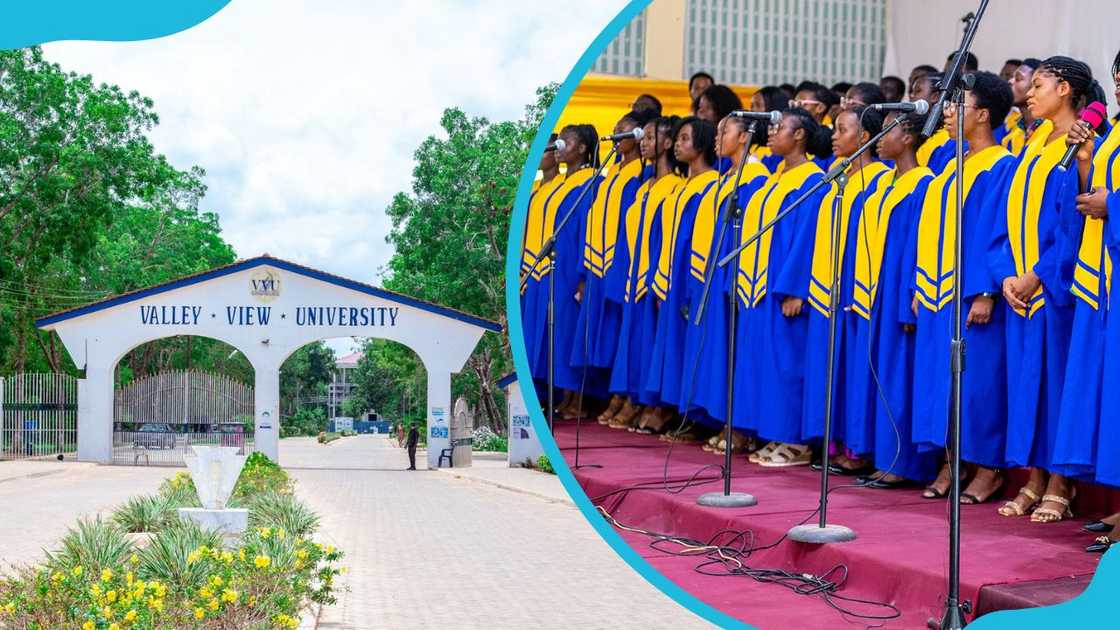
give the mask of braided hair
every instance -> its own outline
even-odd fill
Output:
[[[832,154],[831,143],[831,133],[817,121],[809,112],[802,108],[792,108],[782,114],[792,119],[796,125],[795,129],[801,129],[805,131],[805,151],[817,157],[824,157]]]
[[[1103,90],[1095,80],[1088,65],[1083,62],[1064,56],[1053,56],[1044,60],[1036,71],[1049,74],[1066,83],[1070,86],[1072,104],[1075,111],[1079,111],[1090,103],[1099,94],[1103,94]]]
[[[580,142],[584,145],[585,149],[582,159],[584,164],[599,168],[599,147],[598,134],[594,126],[590,124],[574,124],[566,126],[561,130],[561,134],[568,133],[574,134]]]
[[[903,113],[898,116],[899,126],[903,132],[911,137],[913,141],[912,144],[913,149],[918,149],[927,139],[922,132],[928,120],[929,116],[928,112],[924,114],[919,114],[915,111]]]
[[[862,129],[868,133],[870,137],[873,137],[882,131],[884,119],[882,113],[869,107],[859,106],[850,111],[857,116]],[[869,151],[873,157],[879,158],[877,144],[871,144]]]

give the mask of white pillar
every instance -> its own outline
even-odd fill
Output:
[[[279,367],[254,365],[255,375],[255,437],[256,449],[264,454],[273,461],[279,463],[278,443],[280,426],[279,407]]]
[[[5,439],[6,435],[4,431],[3,413],[4,391],[4,379],[0,377],[0,458],[5,451]]]
[[[450,446],[450,417],[451,409],[450,372],[429,370],[427,376],[427,402],[428,444],[427,449],[428,467],[437,468],[442,450]]]
[[[113,368],[104,368],[86,367],[86,378],[78,381],[78,460],[108,464],[112,462],[113,448]]]

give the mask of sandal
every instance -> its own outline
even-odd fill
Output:
[[[721,438],[722,433],[718,433],[707,440],[702,446],[702,450],[711,452],[715,452],[717,448]]]
[[[1031,501],[1026,508],[1021,507],[1015,500],[1008,501],[997,510],[999,514],[1006,517],[1020,517],[1032,511],[1034,507],[1038,504],[1041,498],[1038,494],[1025,486],[1019,490],[1018,495],[1027,496]]]
[[[754,463],[758,463],[764,459],[768,459],[780,445],[778,442],[769,442],[764,446],[748,455],[748,461]]]
[[[1036,523],[1055,523],[1064,520],[1073,516],[1071,508],[1071,501],[1076,495],[1075,488],[1069,499],[1058,495],[1045,494],[1040,501],[1044,503],[1048,502],[1057,503],[1063,506],[1063,510],[1059,511],[1052,508],[1039,507],[1035,509],[1031,517],[1031,522]]]
[[[637,418],[640,411],[640,407],[633,405],[628,399],[624,406],[608,421],[607,426],[612,429],[629,429],[634,423],[635,418]]]
[[[811,463],[812,454],[812,450],[809,446],[788,444],[780,444],[766,459],[760,459],[759,464],[764,467],[783,467],[806,466]]]
[[[995,474],[999,481],[995,486],[993,490],[983,497],[972,494],[963,491],[960,496],[960,503],[963,505],[978,505],[986,502],[1001,490],[1006,482],[1006,479],[1001,470],[994,470]]]
[[[619,414],[623,407],[623,399],[621,396],[615,395],[610,401],[607,408],[602,413],[598,415],[597,420],[598,424],[604,425],[608,425],[613,418]]]

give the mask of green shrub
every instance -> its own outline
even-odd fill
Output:
[[[556,474],[547,455],[542,454],[538,457],[537,464],[537,468],[543,472],[554,474]]]
[[[129,499],[126,503],[115,510],[112,516],[113,523],[128,533],[142,532],[158,532],[177,519],[175,508],[170,505],[167,498],[159,495],[153,496],[140,496]]]
[[[165,480],[161,484],[158,491],[159,496],[163,498],[169,509],[181,507],[202,507],[192,478],[188,472],[179,472],[173,477]]]
[[[221,548],[221,537],[216,533],[203,530],[193,521],[177,521],[177,523],[157,533],[149,545],[139,555],[138,574],[146,580],[159,580],[176,588],[197,589],[203,585],[207,576],[205,566],[190,562],[190,554],[201,547]]]
[[[317,530],[319,525],[319,517],[304,504],[289,494],[264,493],[250,498],[243,505],[249,509],[249,525],[254,528],[273,528],[282,530],[294,536],[301,537],[309,536]]]
[[[492,452],[508,452],[508,441],[506,437],[497,434],[487,427],[480,427],[473,432],[473,449],[477,451]]]
[[[103,569],[119,565],[132,554],[132,547],[120,528],[97,517],[93,520],[80,519],[75,528],[70,528],[60,542],[60,548],[55,552],[47,554],[48,564],[54,570],[65,572],[77,567],[99,572]]]

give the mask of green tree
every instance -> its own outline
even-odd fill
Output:
[[[290,356],[280,368],[280,391],[283,415],[294,415],[301,407],[321,405],[334,374],[336,357],[334,352],[323,340],[302,347]]]
[[[0,370],[74,370],[53,333],[43,333],[34,328],[35,318],[97,299],[234,261],[233,251],[222,239],[215,214],[199,212],[198,204],[205,192],[202,169],[178,170],[153,149],[147,135],[159,121],[150,99],[112,85],[96,84],[90,76],[67,72],[44,58],[40,48],[0,51],[0,240],[5,250],[0,259]],[[146,372],[162,366],[212,361],[229,351],[211,340],[190,339],[161,342],[121,362],[127,375]]]
[[[428,137],[414,154],[415,162],[411,193],[397,193],[387,211],[393,226],[387,239],[395,249],[382,283],[386,288],[474,313],[505,324],[504,279],[504,258],[512,205],[528,148],[555,93],[555,84],[538,89],[536,100],[518,121],[493,122],[481,117],[471,117],[457,108],[446,109],[441,120],[442,134]],[[494,383],[513,367],[506,335],[486,334],[468,361],[466,369],[453,380],[453,396],[465,395],[494,431],[505,434],[504,400]]]
[[[350,378],[356,386],[349,400],[350,405],[346,415],[355,415],[369,411],[374,411],[387,418],[398,419],[416,419],[424,417],[426,404],[426,373],[422,364],[412,350],[400,344],[382,339],[367,339],[363,347],[363,354]]]

